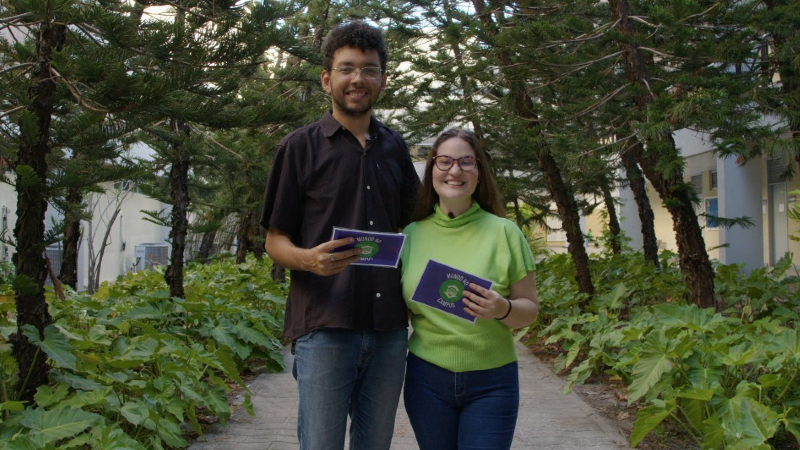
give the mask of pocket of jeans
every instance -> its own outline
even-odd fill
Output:
[[[299,337],[294,341],[297,343],[303,343],[311,341],[317,333],[316,329]]]

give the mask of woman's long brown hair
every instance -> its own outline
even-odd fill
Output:
[[[487,154],[479,143],[475,135],[470,131],[453,127],[439,135],[434,143],[426,163],[425,173],[412,220],[416,221],[421,220],[433,213],[435,204],[439,203],[439,196],[433,187],[432,178],[432,173],[434,165],[434,159],[438,154],[438,149],[443,142],[453,138],[459,138],[469,144],[474,151],[478,162],[479,180],[477,187],[472,196],[482,209],[501,217],[505,217],[505,208],[494,176],[491,169],[490,160]]]

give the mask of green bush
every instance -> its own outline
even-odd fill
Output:
[[[640,255],[627,254],[591,261],[593,281],[598,293],[588,301],[577,290],[567,261],[558,256],[540,265],[540,295],[542,315],[539,334],[548,343],[559,343],[564,353],[554,362],[557,370],[569,370],[567,390],[594,374],[605,372],[619,377],[628,387],[628,402],[642,405],[630,439],[633,447],[667,420],[679,424],[694,438],[700,448],[733,450],[770,449],[775,438],[790,437],[800,441],[800,331],[798,325],[800,302],[797,293],[800,280],[790,273],[791,263],[787,258],[773,268],[759,269],[745,276],[738,266],[717,266],[716,291],[727,308],[721,313],[686,303],[687,291],[671,255],[664,255],[662,271],[658,271],[645,263]]]
[[[23,405],[8,393],[18,375],[4,372],[0,449],[113,448],[149,449],[182,448],[188,446],[182,426],[188,423],[197,433],[202,432],[198,415],[217,417],[223,423],[231,414],[227,396],[230,382],[245,389],[245,407],[252,411],[249,395],[240,374],[253,368],[279,370],[283,368],[281,333],[285,286],[270,282],[268,261],[249,260],[239,266],[226,259],[207,266],[191,265],[186,274],[186,299],[170,298],[162,273],[149,271],[130,274],[102,287],[94,296],[71,292],[66,300],[49,300],[53,322],[41,337],[33,327],[25,328],[25,336],[37,344],[52,366],[51,385],[38,388],[35,405]],[[11,349],[4,342],[0,348],[0,359],[7,370]],[[14,328],[5,327],[2,334],[6,340]]]

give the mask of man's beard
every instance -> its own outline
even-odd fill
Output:
[[[341,112],[347,115],[354,117],[359,117],[370,114],[373,106],[375,102],[371,100],[369,104],[362,108],[355,109],[350,107],[346,105],[346,102],[340,101],[339,97],[333,94],[332,97],[333,101]]]

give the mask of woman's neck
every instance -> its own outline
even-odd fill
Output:
[[[443,213],[447,215],[448,217],[453,218],[457,217],[469,210],[472,204],[472,200],[470,199],[467,201],[448,201],[445,199],[440,199],[439,206]]]

